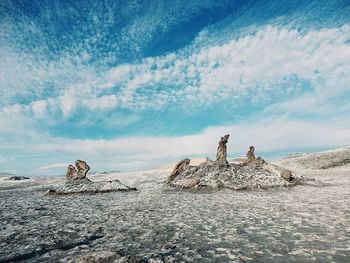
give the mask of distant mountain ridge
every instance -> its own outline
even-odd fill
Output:
[[[345,146],[347,147],[342,147],[337,149],[314,153],[294,153],[287,156],[275,162],[274,163],[292,170],[305,170],[334,169],[339,168],[341,169],[346,168],[350,168],[350,146]]]

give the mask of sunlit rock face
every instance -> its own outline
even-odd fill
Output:
[[[228,164],[227,157],[227,145],[226,145],[228,141],[230,135],[228,134],[227,134],[222,137],[221,138],[218,145],[216,158],[216,162],[219,164],[224,165]]]
[[[185,170],[187,169],[190,162],[190,159],[186,158],[177,163],[173,171],[169,177],[168,180],[168,182],[170,182],[174,179]]]
[[[66,178],[68,180],[73,180],[71,179],[77,178],[77,170],[74,166],[70,164],[67,169]]]
[[[66,175],[66,179],[69,180],[83,179],[87,177],[86,176],[89,170],[90,170],[90,166],[84,161],[81,160],[77,160],[75,163],[76,168],[74,166],[70,164],[68,167]]]
[[[85,178],[87,174],[90,169],[90,167],[86,162],[81,160],[77,160],[75,163],[75,164],[77,168],[77,174],[78,178]]]
[[[196,188],[205,187],[213,189],[229,188],[234,190],[258,188],[265,188],[279,186],[289,186],[294,185],[303,181],[303,177],[299,175],[294,174],[290,171],[284,168],[269,163],[260,157],[255,157],[254,152],[255,148],[251,146],[247,154],[247,158],[235,163],[229,163],[226,159],[227,151],[226,144],[230,135],[226,135],[221,137],[217,151],[217,159],[214,163],[209,158],[204,162],[196,166],[191,166],[187,158],[178,163],[173,172],[168,179],[168,185],[176,187],[187,188]],[[185,162],[186,166],[180,166]]]

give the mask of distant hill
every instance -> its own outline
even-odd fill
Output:
[[[294,170],[303,170],[326,169],[337,169],[350,168],[350,146],[346,146],[348,147],[344,147],[332,150],[314,153],[294,153],[287,156],[278,161],[274,162],[276,164],[289,169]]]

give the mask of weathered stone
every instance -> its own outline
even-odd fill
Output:
[[[178,175],[187,169],[190,163],[190,159],[186,158],[177,163],[173,171],[169,177],[167,182],[169,183],[175,179]]]
[[[217,150],[217,159],[213,163],[209,158],[205,161],[196,166],[189,165],[189,161],[183,160],[177,164],[172,174],[169,176],[168,185],[173,187],[192,188],[203,188],[207,187],[213,189],[218,189],[225,188],[234,190],[238,190],[260,188],[265,188],[279,186],[288,186],[295,185],[303,181],[303,178],[297,175],[288,175],[285,173],[281,174],[284,168],[271,164],[267,162],[259,156],[255,157],[254,152],[254,147],[252,146],[246,157],[241,158],[240,160],[232,163],[227,162],[226,157],[227,153],[227,149],[226,145],[228,141],[229,135],[222,136]]]
[[[46,195],[57,195],[80,194],[93,194],[98,193],[117,192],[136,191],[137,189],[133,187],[130,187],[122,183],[118,180],[104,181],[91,181],[86,178],[76,180],[71,180],[67,181],[64,185],[49,189],[46,193]]]
[[[81,179],[86,177],[87,173],[90,169],[89,164],[88,166],[86,162],[81,160],[77,160],[75,163],[75,164],[77,168],[77,177]]]
[[[72,165],[70,164],[68,167],[66,175],[66,179],[69,180],[71,180],[77,177],[77,172],[76,168]]]
[[[193,178],[189,179],[185,179],[180,182],[180,186],[183,188],[192,188],[197,186],[200,182],[200,180],[196,178]]]
[[[291,181],[293,181],[294,177],[293,179],[293,175],[291,171],[289,170],[283,169],[285,170],[282,170],[280,174],[282,178],[290,182]]]
[[[250,146],[248,151],[246,155],[246,156],[249,162],[250,161],[255,160],[255,158],[256,158],[254,154],[255,148],[254,146]]]
[[[216,158],[216,162],[223,165],[227,165],[228,164],[227,157],[227,145],[226,145],[228,141],[230,135],[228,134],[227,134],[222,137],[221,138],[218,145]]]

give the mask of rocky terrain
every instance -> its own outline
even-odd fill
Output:
[[[320,170],[329,169],[350,169],[350,146],[344,147],[338,149],[315,153],[295,153],[288,156],[274,163],[281,166],[282,166],[295,171],[309,170],[322,169]]]
[[[98,193],[117,192],[136,191],[137,189],[133,187],[130,187],[122,183],[118,180],[98,181],[92,181],[87,178],[87,174],[90,169],[89,165],[84,161],[78,159],[75,163],[75,168],[71,163],[68,167],[66,175],[66,180],[65,184],[52,187],[48,190],[47,190],[46,194],[55,195],[80,194],[93,194]]]
[[[190,159],[186,158],[177,163],[173,171],[170,175],[167,182],[168,186],[184,188],[199,188],[208,187],[214,189],[229,188],[227,189],[238,190],[260,188],[266,188],[280,186],[292,186],[306,181],[304,177],[283,167],[278,166],[267,162],[260,157],[256,157],[254,153],[255,149],[254,146],[250,146],[246,156],[247,157],[231,163],[227,161],[227,149],[226,145],[230,136],[227,134],[221,138],[218,144],[216,161],[213,161],[208,158],[202,163],[192,166],[190,164]]]
[[[106,182],[117,180],[139,191],[101,193],[97,194],[45,195],[47,190],[65,185],[66,178],[33,178],[16,182],[0,179],[0,262],[243,262],[350,262],[350,169],[305,170],[302,174],[307,178],[315,178],[316,184],[308,181],[294,187],[279,187],[239,191],[224,188],[219,191],[210,187],[183,189],[165,185],[174,170],[165,168],[133,173],[106,173],[90,179]]]

